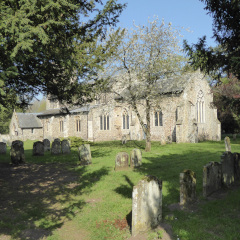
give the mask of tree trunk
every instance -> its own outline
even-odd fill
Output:
[[[150,103],[148,99],[146,99],[146,119],[147,125],[145,131],[146,129],[146,145],[145,150],[146,152],[150,152],[151,150],[151,133],[150,128],[151,130],[150,123],[150,112],[151,108]]]
[[[145,150],[146,152],[150,152],[151,150],[151,137],[150,139],[147,135],[146,138],[146,143]]]

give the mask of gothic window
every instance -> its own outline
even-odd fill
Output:
[[[80,119],[77,119],[76,122],[76,131],[79,132],[81,131],[81,123]]]
[[[107,114],[102,114],[100,117],[100,130],[109,130],[109,115]]]
[[[125,110],[123,113],[123,129],[129,129],[129,116],[127,111]]]
[[[63,120],[60,120],[60,132],[63,132],[64,130],[64,124]]]
[[[204,96],[202,90],[200,90],[197,96],[196,110],[197,122],[202,123],[206,122],[205,121],[205,111]]]
[[[162,111],[157,111],[154,113],[155,119],[155,126],[163,126],[163,116]]]

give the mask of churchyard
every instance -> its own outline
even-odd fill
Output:
[[[158,142],[153,142],[151,152],[144,152],[144,142],[138,141],[129,141],[124,145],[120,141],[91,143],[91,164],[81,165],[78,156],[78,148],[71,148],[71,153],[52,155],[49,150],[42,155],[33,156],[33,141],[24,142],[25,163],[18,166],[10,166],[10,148],[7,146],[7,154],[0,155],[0,182],[1,186],[0,207],[0,239],[26,239],[71,240],[134,239],[211,240],[234,240],[239,239],[240,209],[240,190],[238,182],[235,186],[224,187],[206,198],[203,195],[203,167],[212,161],[219,162],[225,149],[224,141],[218,142],[201,142],[197,144],[173,144],[162,145]],[[155,176],[162,181],[162,222],[157,229],[135,237],[131,237],[132,197],[133,188],[147,175]],[[180,199],[180,173],[187,169],[194,171],[196,178],[196,201],[187,206],[179,205]],[[128,167],[121,169],[115,169],[115,159],[119,152],[126,152],[130,155],[133,149],[140,149],[142,153],[142,164],[136,168]],[[240,153],[240,138],[234,140],[231,136],[231,151]]]

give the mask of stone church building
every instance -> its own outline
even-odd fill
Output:
[[[124,135],[133,140],[141,140],[145,138],[145,135],[136,114],[129,105],[126,104],[122,98],[117,97],[109,98],[110,94],[102,94],[100,98],[89,104],[80,107],[70,108],[63,107],[55,98],[48,98],[47,103],[46,111],[37,114],[27,113],[18,113],[14,112],[12,118],[10,125],[10,136],[11,140],[20,139],[24,140],[28,139],[37,140],[47,138],[52,139],[57,138],[75,136],[90,141],[98,141],[121,140]],[[159,95],[159,107],[152,110],[151,117],[151,139],[155,141],[168,142],[196,142],[199,140],[221,140],[221,125],[217,117],[217,110],[213,105],[213,96],[209,84],[201,73],[195,72],[196,73],[187,74],[180,79],[163,82]],[[143,109],[142,114],[145,114]]]

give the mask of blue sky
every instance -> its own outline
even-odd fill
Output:
[[[216,45],[213,39],[211,38],[213,34],[212,29],[212,17],[208,15],[206,10],[204,10],[204,4],[199,0],[118,0],[122,3],[127,3],[127,8],[123,12],[119,19],[120,21],[118,26],[123,27],[129,28],[133,26],[133,19],[137,25],[143,25],[147,24],[148,18],[153,19],[153,15],[158,16],[159,20],[164,19],[166,23],[171,22],[174,27],[180,27],[189,28],[192,32],[182,31],[183,39],[185,39],[190,43],[197,43],[198,39],[199,38],[205,35],[207,36],[207,43],[210,47]]]

